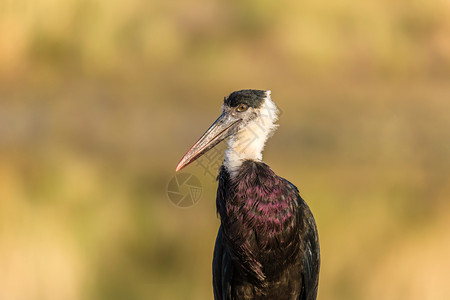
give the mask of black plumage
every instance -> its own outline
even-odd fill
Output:
[[[237,176],[232,179],[225,167],[222,166],[218,177],[219,185],[217,193],[217,209],[222,221],[216,240],[213,263],[213,282],[215,299],[296,299],[309,300],[316,299],[318,284],[318,277],[320,260],[318,236],[315,221],[307,205],[300,196],[296,187],[288,181],[278,176],[264,163],[249,160],[244,162]]]
[[[255,108],[259,108],[263,102],[266,95],[266,91],[262,90],[255,90],[249,89],[247,90],[242,90],[231,93],[228,97],[224,99],[224,104],[230,107],[235,107],[239,105],[240,104],[245,104],[251,107]]]

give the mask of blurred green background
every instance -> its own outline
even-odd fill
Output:
[[[211,264],[213,247],[219,222],[215,212],[216,181],[195,163],[183,171],[196,175],[204,188],[200,201],[189,209],[179,209],[168,200],[166,188],[181,157],[219,114],[222,98],[235,90],[246,88],[269,89],[282,111],[279,129],[266,146],[264,160],[279,174],[296,184],[316,216],[323,255],[318,299],[422,299],[448,299],[450,295],[450,116],[450,5],[449,1],[324,1],[212,1],[0,0],[0,299],[16,300],[53,299],[212,299]]]

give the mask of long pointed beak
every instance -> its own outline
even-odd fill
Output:
[[[191,148],[182,158],[178,164],[176,168],[176,173],[200,157],[215,146],[220,142],[232,134],[233,134],[237,124],[242,120],[236,119],[225,113],[222,114],[209,128]]]

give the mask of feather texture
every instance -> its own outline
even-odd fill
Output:
[[[219,185],[217,193],[217,209],[221,222],[214,252],[213,271],[214,296],[216,300],[221,299],[296,299],[311,300],[316,299],[320,259],[318,237],[315,221],[307,205],[300,196],[297,188],[288,181],[278,176],[263,162],[245,159],[239,168],[235,176],[231,177],[227,169],[222,165],[218,177]]]

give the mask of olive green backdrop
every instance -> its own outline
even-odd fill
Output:
[[[212,299],[211,270],[212,251],[219,222],[215,210],[216,168],[223,146],[215,158],[207,157],[182,171],[197,176],[203,192],[195,206],[181,209],[169,201],[166,190],[180,158],[220,113],[221,101],[232,91],[244,88],[270,89],[281,110],[280,127],[267,144],[263,159],[279,174],[296,184],[316,216],[321,241],[322,261],[318,299],[350,300],[447,299],[450,294],[450,175],[450,5],[448,1],[324,1],[214,1],[0,0],[0,299],[16,300],[128,299]]]

